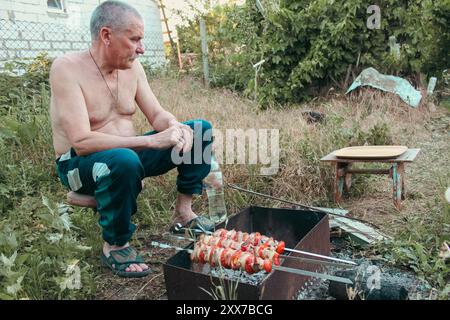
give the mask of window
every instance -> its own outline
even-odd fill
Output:
[[[65,0],[47,0],[47,6],[49,10],[54,11],[66,12]]]

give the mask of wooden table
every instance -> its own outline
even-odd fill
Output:
[[[395,158],[383,159],[358,159],[338,158],[333,154],[337,151],[334,151],[319,160],[325,162],[330,162],[335,169],[334,201],[340,204],[345,185],[346,192],[351,188],[351,180],[352,174],[388,174],[393,182],[393,199],[395,207],[400,210],[401,208],[401,200],[405,200],[405,163],[413,162],[420,151],[420,149],[409,149],[401,155]],[[352,169],[352,165],[356,163],[390,163],[391,167],[388,169]]]

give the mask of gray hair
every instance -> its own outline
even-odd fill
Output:
[[[136,9],[126,3],[118,1],[106,1],[96,7],[91,16],[90,25],[91,39],[96,40],[102,27],[109,27],[115,30],[122,30],[127,23],[127,16],[130,14],[141,19],[142,21],[142,17]]]

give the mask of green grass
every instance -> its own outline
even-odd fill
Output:
[[[97,214],[87,209],[63,206],[66,191],[58,181],[55,170],[48,110],[49,103],[48,64],[42,63],[43,68],[21,78],[0,74],[0,147],[0,299],[91,299],[97,295],[97,279],[101,273],[98,258],[102,243]],[[426,125],[430,117],[426,110],[412,110],[390,96],[371,91],[366,94],[322,98],[312,104],[283,110],[259,111],[252,102],[242,99],[229,91],[205,90],[198,81],[180,76],[151,79],[151,86],[161,103],[180,119],[203,118],[210,120],[218,128],[279,128],[281,149],[280,170],[277,175],[268,177],[258,176],[259,166],[227,165],[222,167],[226,181],[254,190],[309,205],[332,206],[330,191],[334,176],[331,168],[320,163],[319,158],[333,150],[350,145],[395,143],[413,146],[430,137]],[[368,249],[383,253],[390,262],[411,268],[438,289],[442,299],[448,299],[449,267],[438,258],[437,251],[443,241],[449,241],[450,227],[450,210],[443,198],[443,192],[450,184],[446,160],[440,154],[433,161],[443,161],[439,167],[425,161],[430,156],[426,153],[420,164],[410,169],[422,172],[411,185],[403,214],[398,214],[392,207],[390,195],[379,191],[380,185],[387,185],[385,177],[359,176],[354,180],[350,197],[361,204],[375,194],[383,198],[391,223],[382,224],[395,236],[395,240],[380,247]],[[138,213],[132,218],[138,227],[138,235],[158,234],[167,230],[176,198],[175,171],[164,176],[146,179],[144,189],[138,200]],[[276,207],[282,204],[226,188],[225,193],[229,213],[234,213],[251,204]],[[326,113],[326,122],[309,126],[301,115],[303,106]],[[194,211],[206,213],[207,202],[204,195],[194,200]],[[150,129],[139,115],[135,122],[140,133]],[[139,237],[135,236],[132,241],[139,246]],[[350,207],[357,216],[359,207]]]

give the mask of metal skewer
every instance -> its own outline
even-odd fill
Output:
[[[292,259],[300,261],[307,263],[316,264],[335,267],[346,268],[353,268],[353,265],[346,264],[333,262],[326,261],[301,257],[282,254],[279,257],[283,259],[288,258],[288,259]],[[191,242],[195,242],[197,240],[190,238],[188,238],[167,233],[167,236],[171,236],[170,237],[178,240],[182,240]]]
[[[352,285],[354,283],[350,279],[331,275],[327,274],[320,273],[299,269],[281,266],[277,266],[273,265],[272,270],[276,270],[286,272],[292,273],[300,275],[313,277],[318,278],[335,281],[335,282],[339,282]],[[185,251],[192,254],[193,250],[191,249],[183,248],[163,243],[152,241],[151,244],[153,246],[165,249],[174,249],[178,251]]]
[[[345,216],[327,211],[320,209],[321,208],[307,206],[299,203],[283,199],[275,197],[265,194],[250,190],[239,187],[233,184],[226,183],[228,184],[226,185],[233,189],[240,191],[246,192],[251,194],[263,197],[269,199],[289,204],[294,205],[304,210],[309,211],[317,211],[330,215],[336,216],[340,218],[345,219],[357,221],[366,224],[370,225],[379,230],[381,228],[374,223],[358,218]]]
[[[333,261],[347,264],[355,266],[357,265],[355,262],[347,260],[335,258],[327,256],[299,250],[286,248],[283,250],[290,252],[297,253],[301,254],[315,257]],[[203,229],[199,229],[187,228],[184,227],[179,223],[175,225],[175,230],[178,231],[186,230],[195,233],[203,233],[211,235],[214,232],[207,231]]]
[[[342,263],[353,266],[355,266],[358,264],[352,261],[336,258],[322,255],[304,251],[293,249],[286,248],[283,250],[290,252],[302,254],[315,257],[321,258],[325,259]]]

